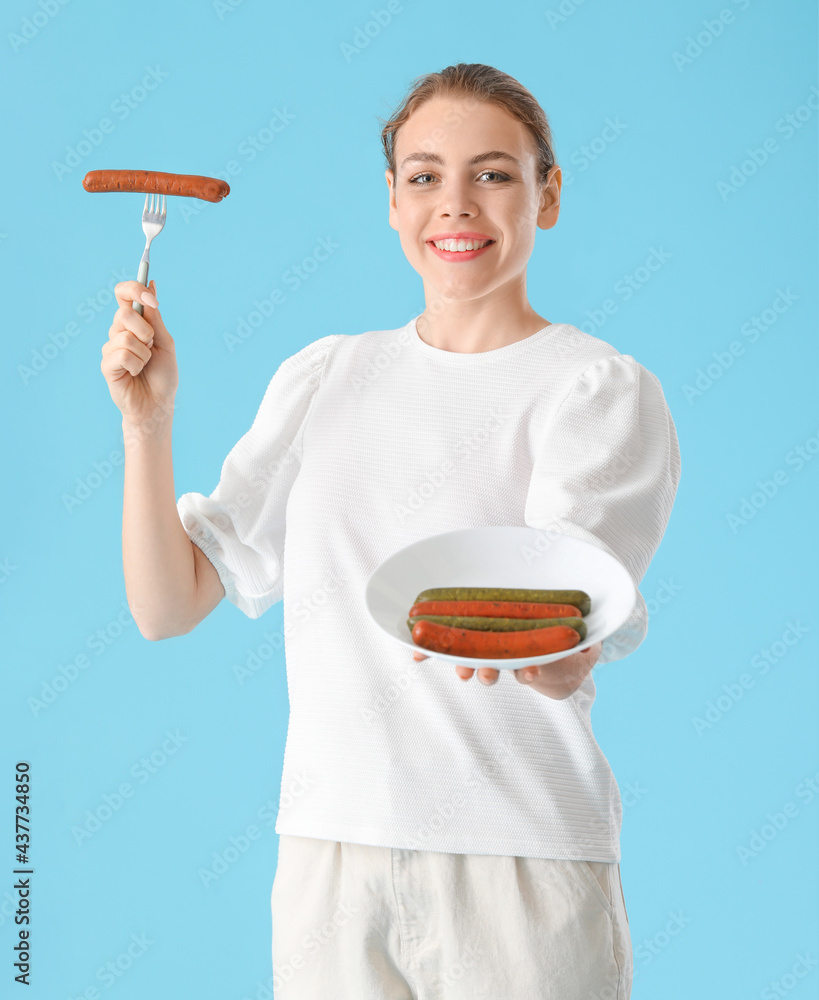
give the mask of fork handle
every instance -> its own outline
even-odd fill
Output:
[[[138,282],[147,286],[147,282],[149,262],[143,258],[140,263],[137,280]],[[140,302],[134,302],[134,308],[140,315],[144,315],[144,305]]]

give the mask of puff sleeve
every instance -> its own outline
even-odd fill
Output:
[[[579,375],[547,424],[539,441],[525,507],[525,523],[532,527],[557,531],[597,545],[618,558],[630,572],[637,588],[666,530],[682,469],[677,435],[659,380],[631,356],[618,354],[593,362]],[[647,634],[648,616],[645,601],[638,589],[634,610],[621,628],[603,643],[598,664],[620,659],[637,649]]]
[[[283,597],[283,560],[286,502],[301,463],[302,436],[320,381],[328,350],[336,334],[317,340],[282,362],[270,381],[250,429],[236,443],[224,461],[218,484],[209,497],[193,491],[180,496],[176,507],[187,535],[211,561],[225,587],[225,596],[250,618],[257,618]]]

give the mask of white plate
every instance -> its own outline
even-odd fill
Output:
[[[477,667],[518,669],[524,664],[546,664],[580,651],[612,635],[627,619],[636,602],[636,590],[628,570],[615,558],[598,547],[569,536],[523,526],[487,526],[453,531],[425,538],[393,554],[372,573],[366,584],[365,603],[371,618],[382,631],[406,647],[437,659]],[[426,651],[414,642],[406,620],[418,594],[425,589],[442,587],[491,587],[584,590],[591,599],[591,611],[585,618],[588,637],[570,650],[526,658],[483,659]]]

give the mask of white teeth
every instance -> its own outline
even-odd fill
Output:
[[[433,241],[434,245],[440,249],[450,251],[466,251],[480,248],[491,243],[491,240],[459,240],[450,239],[441,241]]]

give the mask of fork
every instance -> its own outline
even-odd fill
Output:
[[[137,281],[147,287],[148,282],[149,256],[151,240],[161,232],[166,220],[166,195],[156,195],[156,205],[154,205],[154,194],[146,194],[145,203],[142,216],[142,228],[147,239],[145,248],[140,263]],[[140,315],[144,315],[144,308],[142,303],[134,302],[134,308]]]

